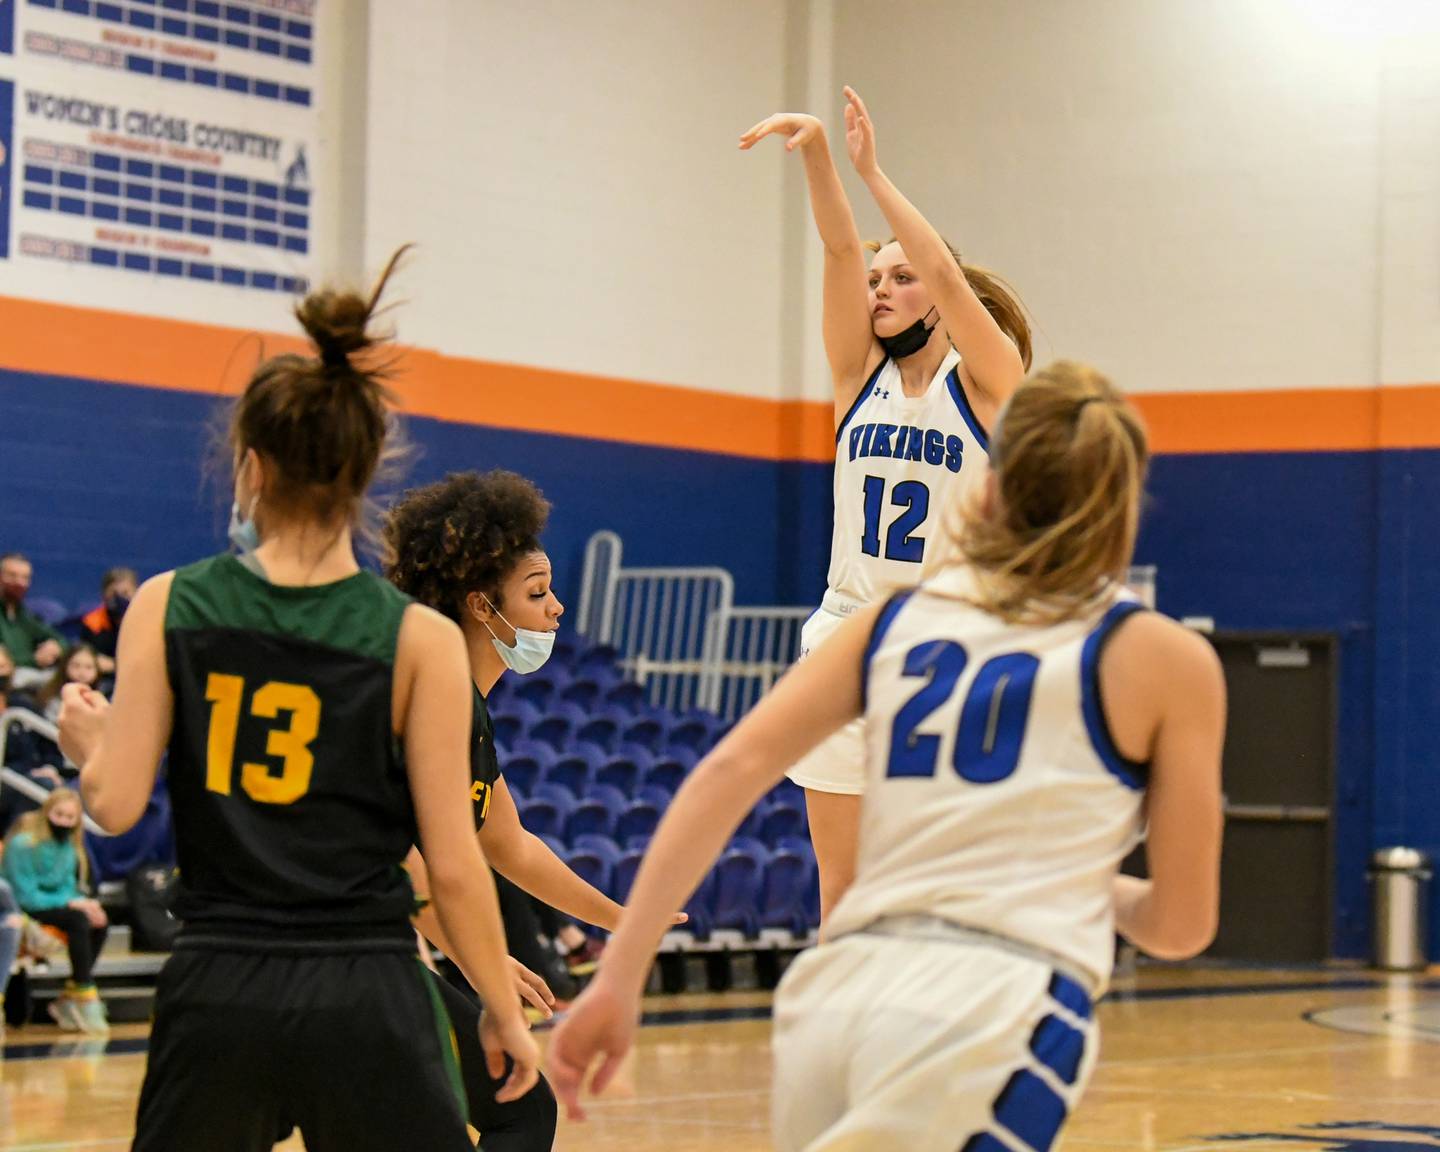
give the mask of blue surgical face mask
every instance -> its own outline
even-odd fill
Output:
[[[538,631],[516,627],[510,623],[486,596],[486,601],[500,618],[515,631],[515,645],[508,646],[501,642],[489,625],[485,625],[492,635],[492,642],[505,665],[518,674],[523,675],[536,671],[548,661],[553,650],[556,634],[552,631]]]
[[[233,503],[228,531],[229,540],[239,553],[243,556],[253,552],[260,546],[260,538],[253,514],[256,501],[252,500],[249,515],[242,518],[239,502],[237,498]]]

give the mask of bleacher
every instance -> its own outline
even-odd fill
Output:
[[[562,636],[548,665],[527,677],[502,677],[490,695],[499,759],[525,828],[541,837],[578,873],[617,902],[625,903],[651,835],[685,777],[729,729],[727,721],[699,708],[677,713],[651,704],[641,686],[622,677],[615,649]],[[803,791],[786,780],[766,796],[740,827],[728,848],[686,907],[690,923],[667,935],[661,949],[665,953],[787,951],[812,943],[819,920],[817,868],[808,838]]]

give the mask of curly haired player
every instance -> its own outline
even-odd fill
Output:
[[[459,623],[465,638],[473,681],[472,794],[475,829],[487,859],[498,875],[539,900],[583,921],[613,930],[623,910],[569,869],[542,840],[523,829],[497,758],[486,696],[508,668],[522,675],[539,669],[548,659],[564,608],[553,592],[551,564],[539,541],[551,507],[532,482],[510,471],[494,470],[483,474],[467,472],[407,493],[391,513],[385,529],[390,580],[412,598]],[[460,991],[441,980],[442,993],[461,1040],[461,1060],[472,1125],[482,1132],[486,1152],[525,1152],[551,1148],[556,1124],[556,1102],[545,1081],[520,1100],[497,1104],[495,1094],[504,1082],[491,1077],[469,1026],[479,1007]],[[534,1003],[536,992],[549,997],[543,982],[512,960],[519,992]],[[438,920],[427,908],[420,916],[421,933],[448,952]],[[415,851],[407,862],[418,889],[424,890],[424,862]],[[519,950],[527,933],[516,931],[511,945]]]

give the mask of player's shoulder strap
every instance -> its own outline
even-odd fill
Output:
[[[271,584],[229,553],[214,556],[177,570],[167,606],[165,626],[167,632],[225,630],[283,636],[368,657],[393,666],[402,618],[412,599],[375,574],[364,571],[334,583],[316,587],[296,587]]]

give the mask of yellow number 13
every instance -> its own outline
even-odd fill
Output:
[[[319,733],[321,701],[309,686],[269,681],[254,693],[250,711],[253,717],[274,720],[283,710],[291,713],[290,727],[269,730],[266,751],[268,755],[284,759],[280,776],[273,775],[266,765],[249,762],[242,764],[241,784],[246,793],[256,802],[289,805],[307,793],[315,761],[309,746]],[[206,699],[212,705],[207,747],[207,789],[226,796],[231,793],[235,748],[245,689],[243,678],[214,672],[208,677]]]

